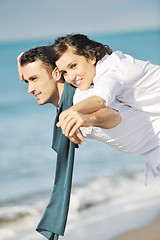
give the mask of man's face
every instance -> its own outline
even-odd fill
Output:
[[[28,85],[28,93],[32,93],[36,98],[39,105],[42,105],[46,103],[51,103],[55,105],[58,105],[58,90],[56,81],[52,76],[52,74],[47,71],[45,66],[41,60],[37,60],[37,61],[30,63],[25,64],[22,68],[22,72],[24,80]]]

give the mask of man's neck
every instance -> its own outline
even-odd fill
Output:
[[[59,107],[59,105],[62,94],[64,87],[64,83],[57,83],[58,93],[58,98],[57,107]]]

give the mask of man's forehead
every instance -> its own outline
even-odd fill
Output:
[[[39,67],[40,69],[45,67],[44,66],[43,62],[39,59],[35,60],[37,61],[27,63],[23,66],[29,68],[37,68],[38,69]]]
[[[26,65],[22,66],[22,72],[24,76],[24,78],[28,77],[27,78],[31,77],[31,75],[39,75],[45,68],[45,67],[42,61],[40,60],[36,60],[35,62],[24,64]]]

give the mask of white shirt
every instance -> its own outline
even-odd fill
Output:
[[[160,153],[157,157],[157,159],[152,159],[152,155],[147,154],[155,149],[160,147],[160,115],[151,113],[147,113],[140,111],[134,109],[122,103],[115,99],[111,107],[117,109],[122,117],[122,121],[119,125],[114,128],[110,129],[105,129],[97,127],[93,127],[83,128],[86,130],[83,134],[86,138],[95,139],[99,141],[103,142],[118,150],[126,153],[139,155],[145,157],[146,161],[147,161],[146,166],[146,184],[152,180],[157,174],[157,167],[160,163]],[[73,100],[74,105],[75,104],[85,99],[90,96],[94,95],[94,86],[91,86],[88,90],[84,91],[76,90]]]
[[[135,59],[131,56],[123,53],[119,51],[113,53],[110,55],[105,55],[104,58],[99,61],[96,66],[96,74],[93,81],[94,85],[94,94],[102,98],[106,101],[106,106],[108,106],[113,102],[115,98],[122,102],[127,104],[135,108],[135,109],[153,113],[160,113],[160,66],[151,64],[149,61],[143,61]]]

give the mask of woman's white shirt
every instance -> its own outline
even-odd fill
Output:
[[[146,161],[147,161],[146,166],[146,183],[150,182],[154,175],[156,176],[157,167],[160,163],[160,153],[156,160],[146,156],[151,156],[151,154],[148,155],[149,152],[153,151],[153,149],[160,148],[160,115],[156,114],[147,113],[140,111],[136,110],[133,108],[118,101],[119,100],[115,100],[110,107],[114,108],[114,109],[118,110],[122,118],[122,122],[114,128],[110,129],[105,129],[97,127],[89,127],[85,128],[83,133],[84,137],[97,140],[103,142],[120,151],[131,154],[139,155],[145,157]],[[74,105],[75,104],[89,97],[90,96],[94,95],[94,86],[92,85],[89,89],[85,91],[81,91],[78,89],[76,89],[73,100]]]
[[[106,106],[110,106],[115,98],[122,102],[138,110],[154,113],[160,113],[160,66],[151,64],[149,61],[143,61],[135,59],[131,55],[124,54],[120,51],[116,51],[109,55],[105,55],[104,58],[99,61],[96,66],[96,74],[93,81],[94,85],[94,94],[102,98],[106,101]]]

